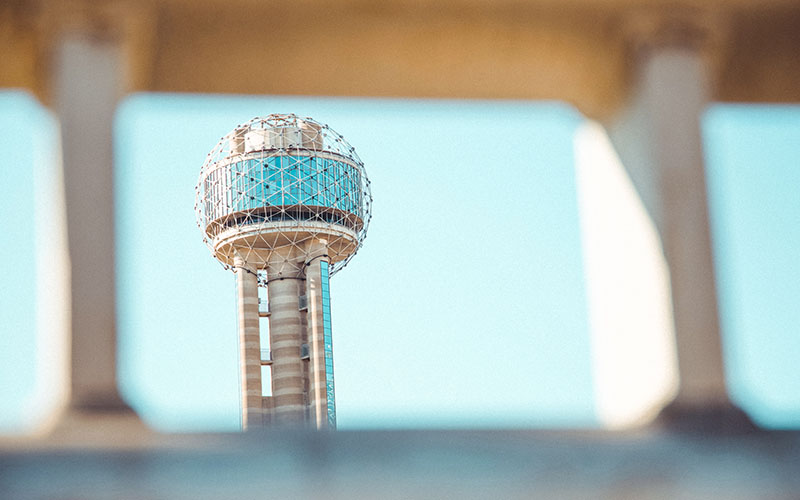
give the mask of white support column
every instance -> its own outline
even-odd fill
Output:
[[[255,270],[247,267],[247,263],[238,256],[234,264],[236,269],[240,356],[239,360],[241,401],[241,425],[243,430],[263,426],[263,421],[260,340],[258,302],[258,278]]]
[[[609,127],[610,136],[633,180],[658,229],[670,272],[679,372],[679,390],[667,413],[681,420],[685,415],[736,412],[728,398],[725,382],[708,212],[700,118],[711,99],[712,91],[708,53],[712,27],[696,19],[671,17],[660,24],[658,17],[641,24],[633,42],[632,99],[625,113]]]
[[[84,418],[119,415],[135,420],[135,415],[119,396],[116,377],[115,270],[114,247],[113,158],[112,148],[114,113],[122,89],[123,53],[120,42],[112,37],[103,37],[89,31],[76,30],[62,35],[54,48],[54,108],[60,121],[62,144],[68,243],[70,263],[71,323],[70,392],[67,417],[73,424]]]

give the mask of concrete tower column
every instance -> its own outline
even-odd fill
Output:
[[[670,274],[679,372],[679,388],[675,399],[664,415],[673,423],[691,426],[692,417],[704,414],[731,415],[739,413],[729,402],[725,380],[708,210],[700,118],[711,100],[712,90],[711,68],[720,26],[696,12],[687,12],[680,16],[664,13],[633,18],[631,25],[632,83],[631,100],[627,109],[609,128],[610,136],[659,232]],[[731,419],[726,416],[714,424],[726,427]]]
[[[303,401],[304,413],[303,421],[306,423],[313,422],[313,415],[310,411],[311,392],[310,389],[310,364],[308,359],[302,359],[303,393],[304,397]],[[301,343],[310,346],[310,339],[308,335],[307,313],[301,313],[301,323],[300,327],[301,335]],[[302,297],[307,294],[306,284],[306,280],[298,280],[299,293]]]
[[[272,392],[274,421],[280,425],[303,425],[305,415],[303,365],[301,358],[302,332],[302,319],[299,307],[300,279],[294,271],[286,273],[288,268],[295,268],[293,262],[296,258],[297,249],[292,247],[283,254],[272,256],[267,267],[270,316],[270,347],[272,358]]]
[[[308,305],[307,322],[310,359],[309,373],[310,389],[309,400],[312,425],[318,429],[328,429],[327,408],[326,376],[324,334],[320,261],[327,258],[327,248],[325,240],[314,240],[310,245],[308,253],[311,257],[306,267],[306,293]]]
[[[247,263],[240,257],[236,257],[234,263],[236,271],[239,330],[239,358],[241,401],[241,420],[242,430],[263,425],[261,367],[259,325],[258,298],[258,281],[256,271],[247,267]]]

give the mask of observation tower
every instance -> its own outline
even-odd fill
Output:
[[[319,429],[332,429],[336,427],[329,289],[329,277],[347,264],[364,241],[371,216],[372,196],[364,166],[352,146],[326,125],[291,114],[275,114],[250,120],[225,136],[207,156],[196,187],[195,214],[205,242],[216,259],[236,274],[238,297],[239,353],[242,429],[271,424],[304,425]]]

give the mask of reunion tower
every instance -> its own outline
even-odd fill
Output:
[[[206,158],[196,188],[195,214],[204,239],[216,259],[236,274],[238,298],[239,351],[242,429],[273,424],[305,425],[323,430],[336,427],[329,290],[329,276],[344,267],[363,243],[371,216],[372,197],[364,166],[352,146],[326,125],[291,114],[274,114],[251,120],[226,134]],[[262,321],[268,321],[268,349],[262,345]],[[271,396],[264,396],[262,385],[271,384]],[[271,373],[270,380],[262,380],[262,366]]]

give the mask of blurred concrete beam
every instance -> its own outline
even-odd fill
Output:
[[[78,498],[88,500],[114,498],[158,498],[183,499],[246,498],[344,499],[363,498],[398,499],[430,498],[445,499],[552,499],[577,498],[604,499],[796,499],[800,486],[797,464],[800,459],[800,432],[771,432],[733,436],[701,436],[691,439],[673,434],[565,433],[518,431],[422,431],[314,433],[284,430],[243,435],[169,436],[159,448],[98,450],[59,448],[0,450],[0,497],[7,499]]]
[[[800,5],[790,1],[718,0],[709,1],[575,0],[452,0],[444,2],[409,0],[319,2],[310,0],[291,2],[263,2],[255,0],[164,0],[125,0],[98,2],[17,0],[0,10],[0,41],[7,56],[0,63],[0,85],[29,87],[46,100],[48,73],[42,62],[48,60],[53,24],[40,21],[44,18],[70,18],[71,6],[91,4],[94,11],[116,12],[125,20],[120,25],[125,37],[131,90],[175,92],[460,98],[555,99],[570,102],[592,118],[607,119],[626,103],[630,85],[625,28],[630,11],[643,9],[663,13],[688,9],[724,15],[730,21],[729,57],[713,69],[712,77],[720,82],[712,99],[760,102],[800,101],[800,58],[794,57],[800,42]]]

